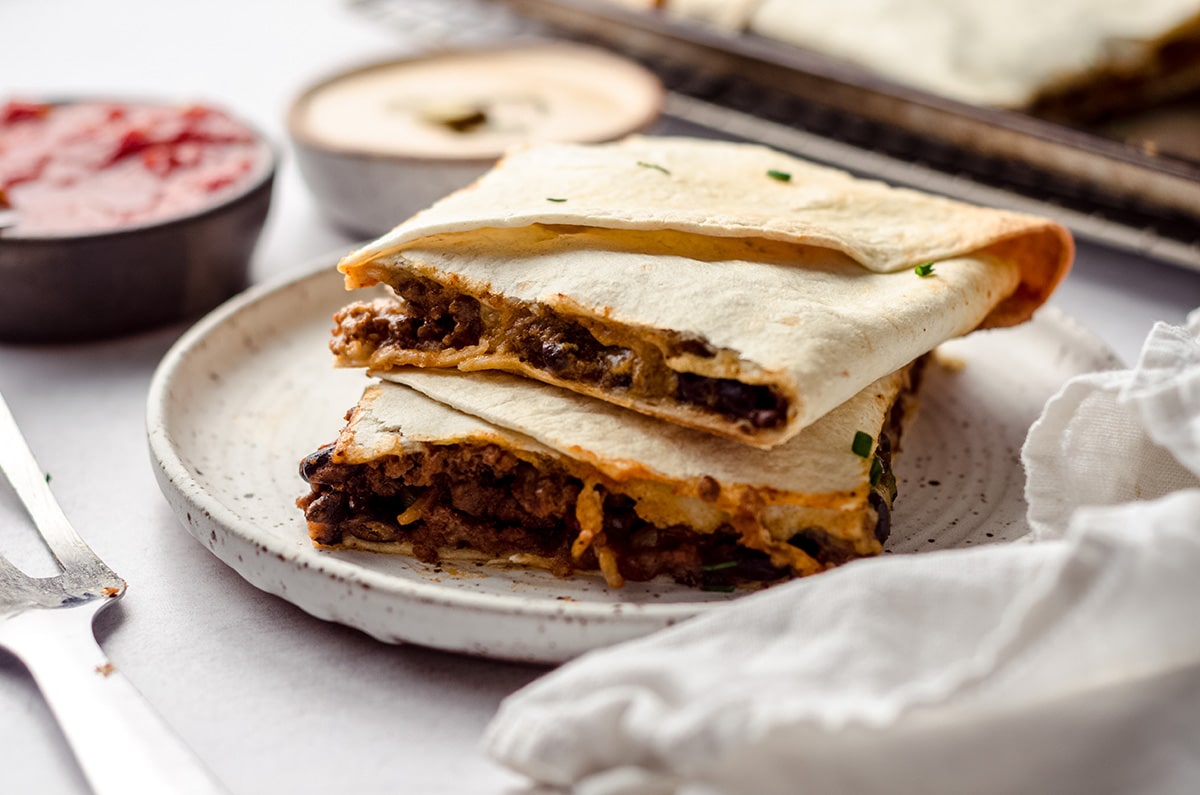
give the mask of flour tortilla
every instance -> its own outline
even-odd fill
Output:
[[[666,331],[701,339],[720,350],[719,356],[669,356],[671,370],[771,387],[789,400],[787,421],[780,427],[756,430],[682,403],[644,401],[590,384],[567,382],[527,366],[513,356],[482,353],[435,355],[380,350],[366,365],[380,372],[407,364],[510,370],[657,417],[764,448],[780,444],[873,382],[948,339],[979,327],[1009,325],[1026,320],[1066,273],[1074,251],[1068,231],[1045,219],[981,208],[862,180],[758,146],[688,139],[637,137],[610,146],[546,145],[515,152],[475,185],[448,197],[341,262],[349,289],[391,282],[416,274],[475,296],[496,295],[600,323],[618,334],[654,341]],[[933,260],[935,275],[922,279],[912,268]],[[773,178],[767,172],[789,174],[789,182]]]
[[[673,137],[631,136],[618,143],[595,145],[545,144],[517,149],[471,187],[456,192],[343,259],[339,265],[350,288],[361,286],[361,267],[379,255],[398,252],[431,235],[556,224],[631,230],[674,230],[702,237],[762,238],[840,251],[868,270],[883,273],[898,272],[925,262],[978,253],[1018,262],[1022,276],[1021,288],[989,313],[986,326],[1012,325],[1026,320],[1067,273],[1075,250],[1067,229],[1049,219],[975,206],[852,176],[758,145]],[[788,182],[771,178],[769,171],[790,175]]]

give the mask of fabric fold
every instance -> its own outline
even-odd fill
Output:
[[[769,590],[663,632],[579,658],[507,699],[485,734],[485,749],[502,763],[543,783],[598,795],[645,793],[786,793],[804,791],[1003,793],[1019,791],[1180,793],[1193,791],[1200,769],[1200,635],[1194,628],[1200,589],[1200,478],[1180,465],[1196,447],[1189,428],[1199,409],[1192,384],[1200,367],[1193,355],[1200,330],[1156,326],[1136,370],[1081,376],[1050,401],[1023,451],[1030,478],[1030,518],[1040,542],[857,561],[836,571]],[[1096,485],[1087,477],[1105,467],[1130,471]],[[1171,449],[1162,449],[1149,440],[1155,432]]]

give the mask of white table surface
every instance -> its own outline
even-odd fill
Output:
[[[355,631],[320,621],[279,599],[256,591],[186,534],[157,488],[146,448],[143,420],[146,391],[156,363],[184,328],[178,326],[112,341],[58,347],[0,345],[0,387],[70,519],[101,556],[131,584],[126,598],[100,619],[97,632],[112,660],[234,793],[402,792],[461,793],[518,791],[522,782],[484,759],[477,750],[479,734],[502,697],[541,674],[541,669],[379,643]],[[347,250],[352,241],[327,225],[318,214],[286,149],[283,119],[288,103],[305,84],[342,66],[405,50],[399,35],[330,0],[157,0],[5,0],[0,3],[0,97],[98,93],[205,100],[223,105],[264,130],[284,152],[273,208],[253,266],[256,282],[297,270],[327,252]],[[1083,243],[1073,272],[1052,301],[1104,338],[1125,361],[1132,361],[1153,321],[1179,322],[1200,300],[1200,274]],[[88,791],[52,718],[21,664],[0,652],[0,793],[82,793]],[[20,507],[6,486],[0,486],[0,549],[36,549]]]

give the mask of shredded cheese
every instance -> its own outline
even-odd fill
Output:
[[[571,552],[574,559],[578,560],[588,548],[594,539],[603,530],[603,502],[595,481],[590,479],[585,481],[576,502],[575,513],[580,531],[572,546]]]
[[[395,518],[400,527],[412,524],[419,520],[432,500],[434,493],[432,489],[427,490],[419,497],[404,511]]]
[[[596,540],[594,547],[600,570],[610,588],[621,588],[624,584],[624,579],[619,571],[616,554],[604,542],[604,537],[602,533]]]

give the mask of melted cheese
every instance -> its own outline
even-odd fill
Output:
[[[422,518],[434,495],[433,490],[426,490],[404,511],[395,518],[400,527],[412,524],[418,521]]]

